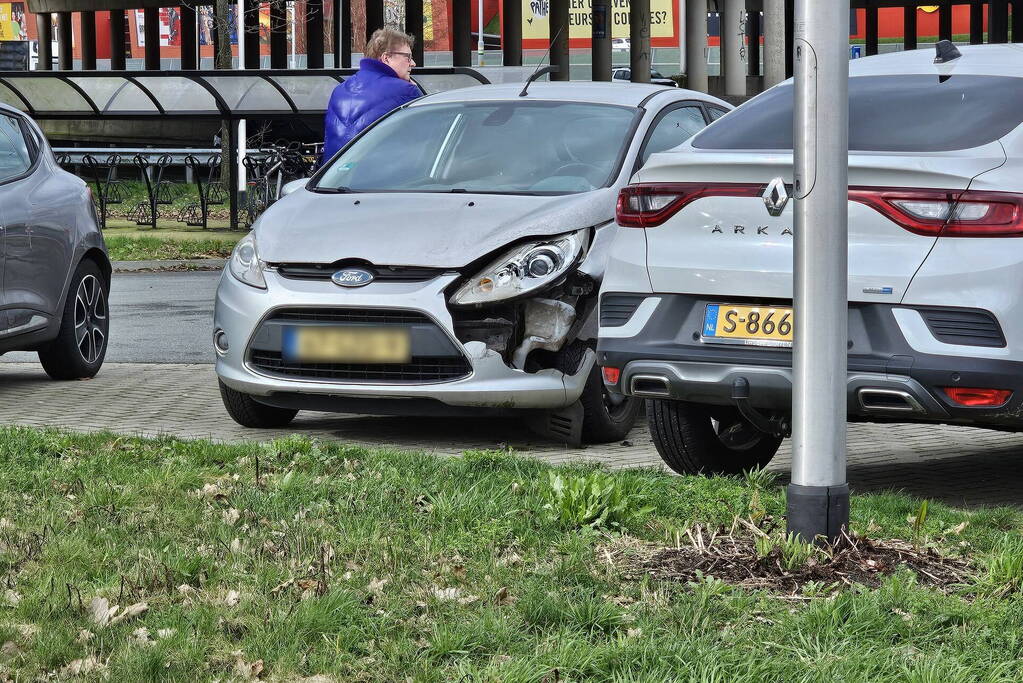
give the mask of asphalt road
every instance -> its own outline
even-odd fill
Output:
[[[113,277],[110,305],[111,319],[110,342],[105,361],[136,363],[214,363],[215,357],[211,342],[213,302],[220,272],[198,272],[134,273],[115,273]],[[13,352],[3,355],[0,361],[13,362],[36,362],[36,353]]]

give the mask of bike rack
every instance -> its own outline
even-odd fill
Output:
[[[209,206],[215,204],[223,204],[226,196],[219,182],[214,182],[214,175],[219,168],[222,159],[220,155],[213,155],[207,159],[207,180],[204,185],[202,162],[193,155],[188,155],[185,160],[186,165],[191,169],[197,189],[198,202],[191,203],[183,208],[179,214],[178,219],[190,226],[208,228]]]

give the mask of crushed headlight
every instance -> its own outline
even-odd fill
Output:
[[[263,262],[259,260],[254,234],[252,231],[237,243],[228,262],[228,269],[235,278],[246,284],[257,288],[266,289],[266,284],[263,275]]]
[[[557,280],[576,264],[586,241],[586,229],[524,244],[510,249],[473,276],[455,292],[449,302],[454,305],[467,305],[496,302],[525,295],[543,288]]]

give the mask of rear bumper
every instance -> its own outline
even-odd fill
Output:
[[[1023,428],[1023,365],[1004,348],[1002,357],[925,354],[909,346],[894,310],[905,307],[883,304],[852,304],[849,319],[850,350],[848,358],[848,413],[851,419],[878,421],[921,422],[931,421],[1018,430]],[[750,385],[750,404],[762,410],[786,413],[792,411],[792,358],[790,349],[711,344],[700,340],[702,313],[710,299],[691,296],[658,294],[659,301],[645,320],[631,320],[624,326],[636,330],[632,336],[614,336],[616,328],[602,329],[598,349],[598,364],[622,369],[616,389],[628,395],[720,405],[733,405],[732,386],[741,377]],[[1010,389],[1013,393],[1006,405],[995,407],[966,407],[954,403],[942,389],[954,386]]]

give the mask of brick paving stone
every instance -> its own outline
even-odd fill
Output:
[[[277,430],[249,430],[235,424],[224,411],[211,364],[142,364],[108,363],[94,380],[75,382],[51,382],[36,363],[4,363],[0,365],[0,423],[90,431],[104,430],[149,436],[165,435],[233,442],[266,440],[294,433],[374,447],[391,447],[453,456],[471,449],[513,448],[520,453],[552,463],[591,461],[612,468],[648,467],[666,471],[642,423],[623,442],[576,449],[545,441],[529,432],[520,421],[511,419],[423,418],[389,417],[302,412],[288,428]],[[955,426],[857,423],[848,425],[849,481],[854,491],[900,490],[915,496],[941,500],[958,506],[1023,505],[1023,435]],[[785,475],[791,462],[791,444],[786,441],[769,468]]]

